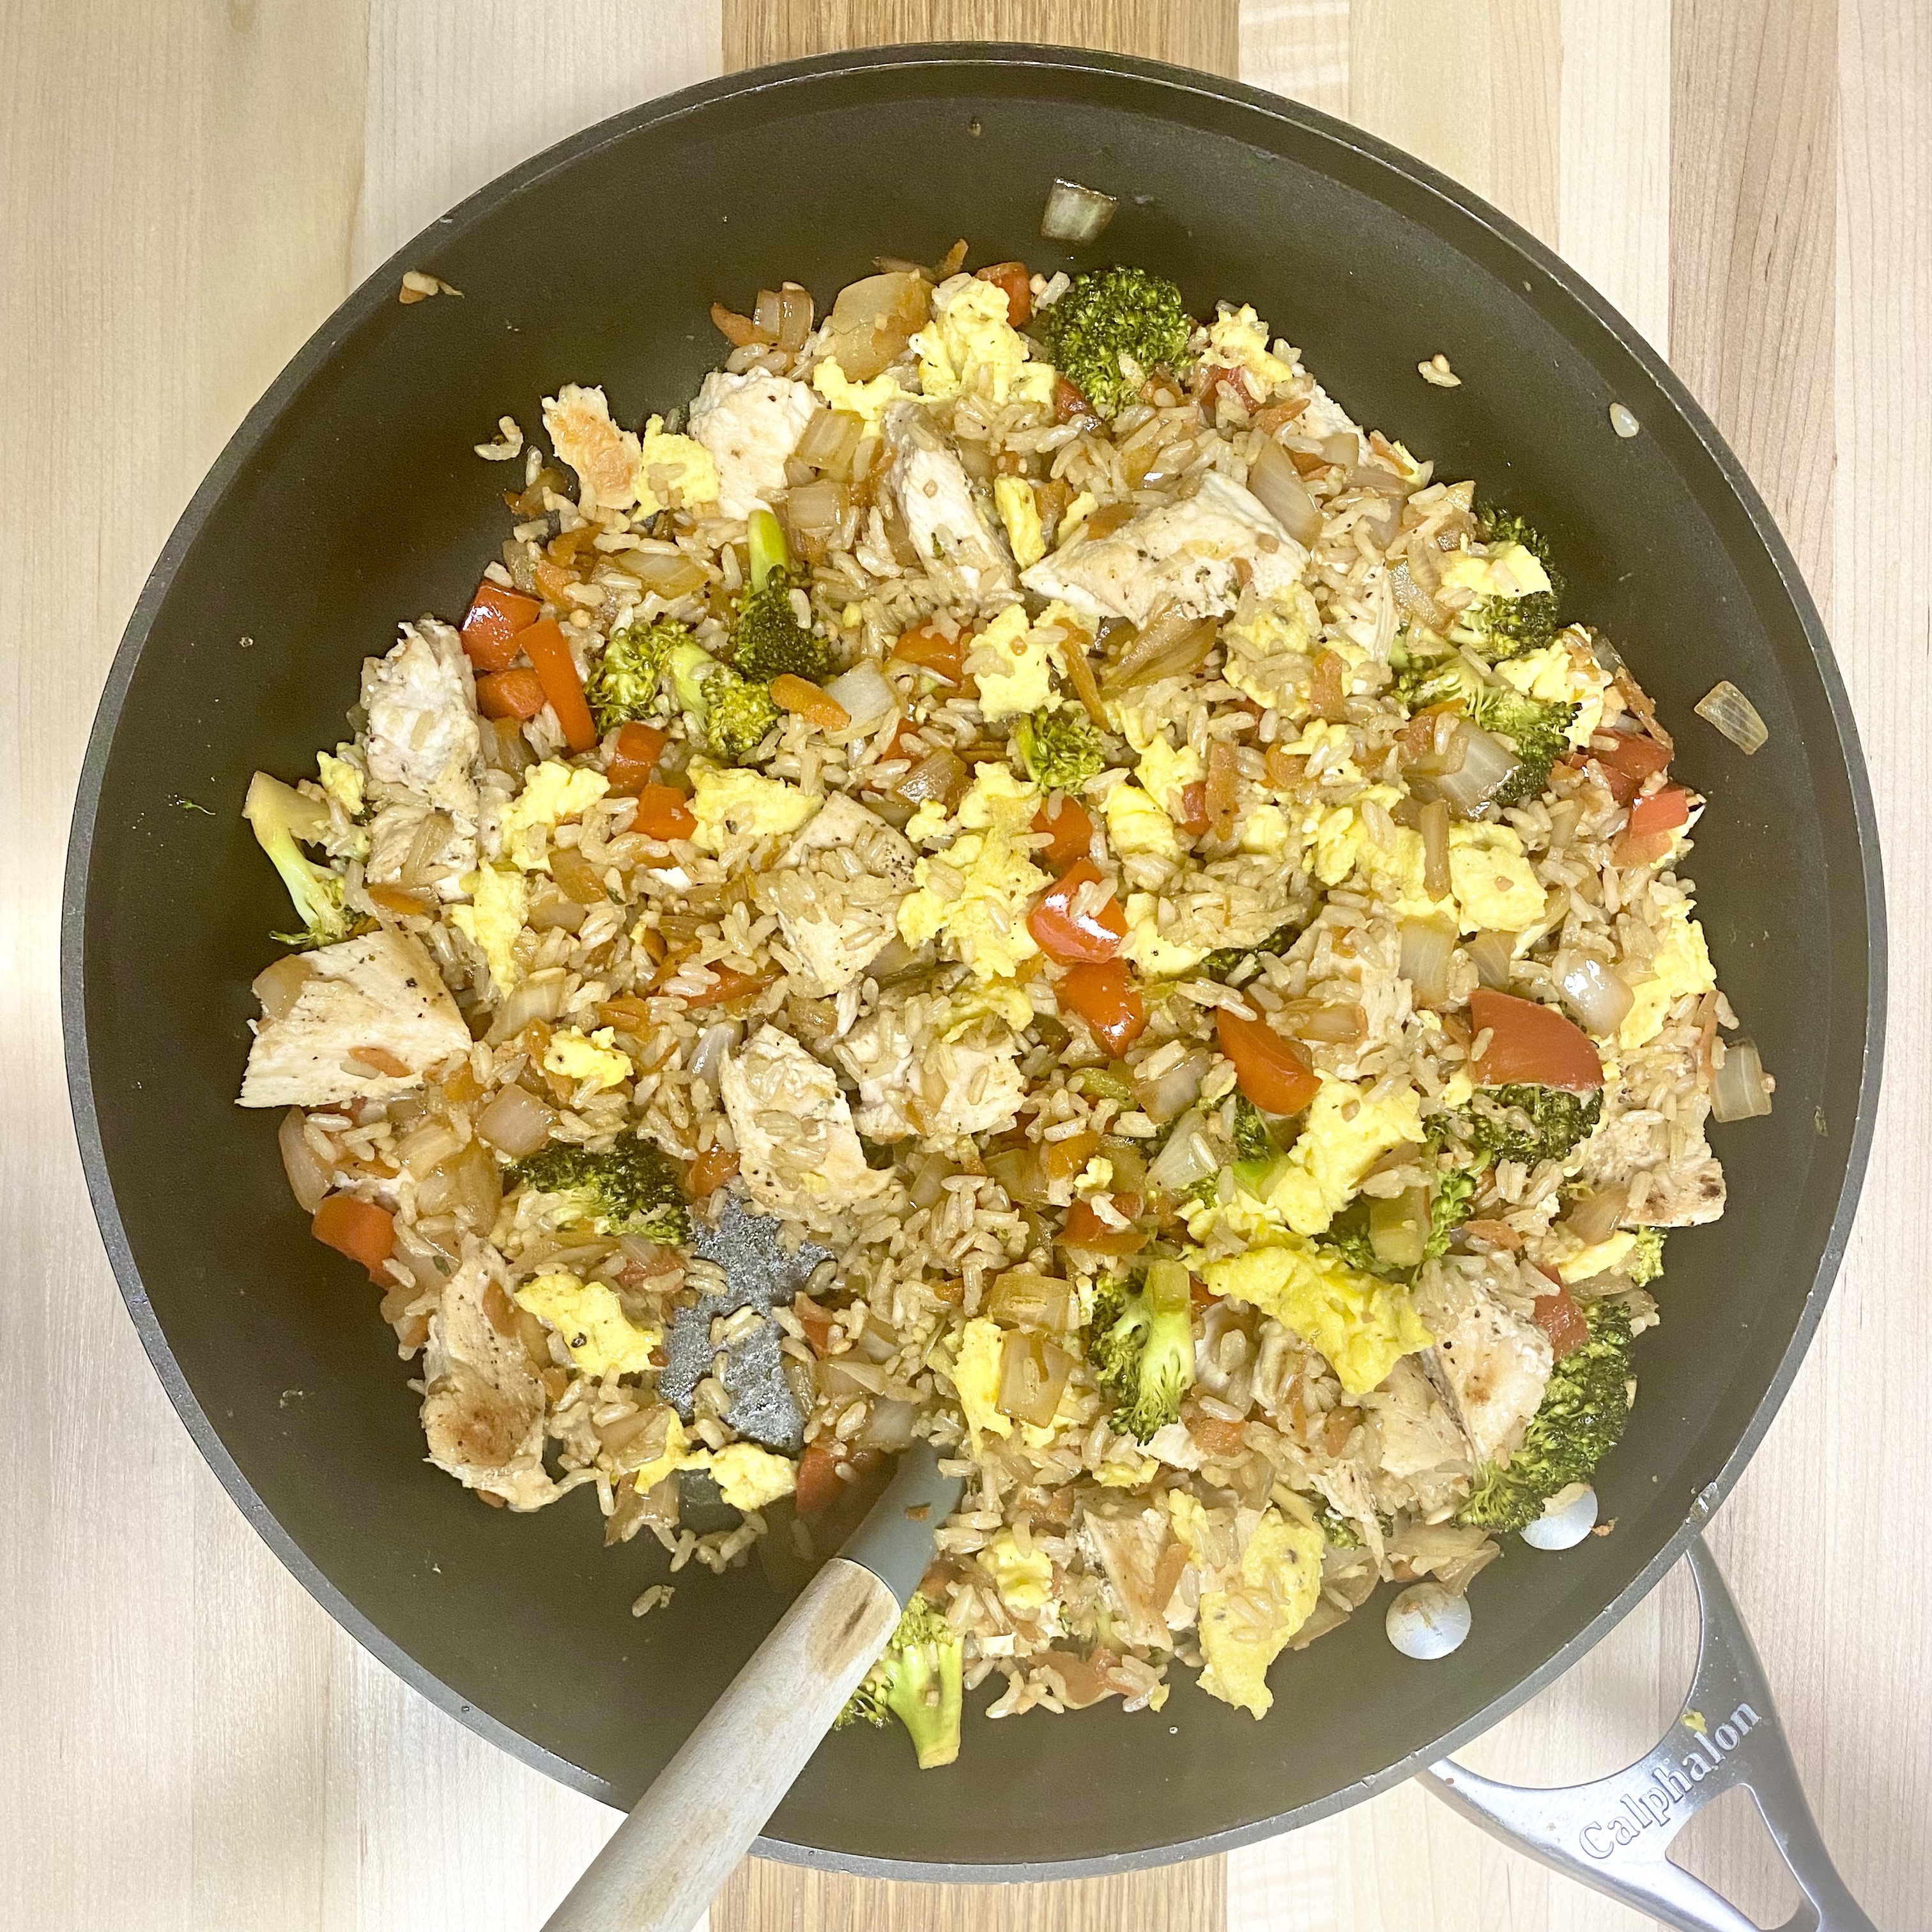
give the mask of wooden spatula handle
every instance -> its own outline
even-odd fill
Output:
[[[901,1608],[892,1591],[868,1569],[841,1557],[826,1562],[790,1608],[547,1922],[544,1932],[688,1932],[765,1823],[897,1626]]]

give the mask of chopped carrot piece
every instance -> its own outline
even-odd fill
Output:
[[[1104,1222],[1088,1199],[1076,1201],[1070,1209],[1060,1240],[1060,1245],[1088,1252],[1120,1256],[1133,1254],[1145,1246],[1150,1238],[1147,1229],[1133,1226],[1118,1229]],[[1139,1198],[1133,1196],[1112,1196],[1114,1208],[1130,1220],[1141,1210]]]
[[[842,730],[851,721],[846,709],[822,688],[803,678],[786,672],[773,679],[770,687],[772,699],[783,710],[805,717],[811,723],[826,730]]]
[[[518,653],[518,634],[537,620],[542,608],[536,600],[485,578],[480,584],[460,630],[463,646],[477,671],[493,672],[506,670]]]
[[[1560,1360],[1588,1341],[1589,1333],[1587,1319],[1566,1288],[1558,1285],[1552,1293],[1538,1295],[1531,1305],[1532,1317],[1550,1341],[1553,1359]]]
[[[714,986],[704,992],[682,996],[686,1006],[696,1007],[724,1004],[762,990],[770,983],[769,976],[745,974],[736,969],[714,963],[705,968],[713,976]]]
[[[1030,278],[1025,264],[1022,261],[1012,260],[985,266],[974,272],[975,278],[998,286],[1007,298],[1009,323],[1015,328],[1024,328],[1032,315]]]
[[[1478,1083],[1486,1087],[1533,1083],[1578,1092],[1600,1088],[1604,1083],[1600,1058],[1588,1035],[1556,1008],[1486,988],[1478,988],[1470,998],[1471,1018],[1477,1034],[1488,1034],[1490,1038],[1473,1071]]]
[[[1144,1031],[1148,1022],[1144,1001],[1123,961],[1116,958],[1076,964],[1061,976],[1053,988],[1061,1012],[1072,1012],[1084,1020],[1108,1050],[1118,1055]]]
[[[704,1201],[739,1172],[740,1160],[736,1153],[715,1147],[700,1153],[692,1161],[687,1177],[687,1190],[693,1201]]]
[[[1051,958],[1060,964],[1107,961],[1119,951],[1127,935],[1127,921],[1117,898],[1110,894],[1096,910],[1082,912],[1075,908],[1085,888],[1101,881],[1103,876],[1090,860],[1082,858],[1073,863],[1039,899],[1028,914],[1028,931]]]
[[[649,780],[668,742],[667,733],[657,728],[635,721],[622,724],[616,734],[607,754],[605,770],[613,794],[637,795]]]
[[[550,602],[561,608],[568,602],[567,590],[580,580],[573,571],[545,557],[538,559],[532,568],[538,585]]]
[[[1690,795],[1683,787],[1670,786],[1636,799],[1630,806],[1627,830],[1616,842],[1612,854],[1616,863],[1622,866],[1648,864],[1664,856],[1671,849],[1674,833],[1689,821]]]
[[[478,710],[484,717],[492,719],[527,719],[541,711],[545,701],[544,686],[538,674],[530,668],[520,666],[490,673],[476,679],[476,694]]]
[[[950,684],[958,685],[964,676],[964,660],[969,640],[964,630],[951,638],[932,624],[922,624],[902,634],[893,645],[892,656],[915,665]]]
[[[375,1272],[394,1250],[394,1216],[388,1211],[350,1194],[333,1193],[322,1199],[312,1219],[312,1232],[317,1239],[364,1266],[379,1285],[388,1286],[386,1280]]]
[[[844,1486],[838,1474],[838,1461],[823,1443],[814,1442],[806,1447],[800,1460],[796,1473],[794,1507],[798,1516],[808,1516],[818,1514],[836,1500]]]
[[[1049,836],[1053,842],[1036,855],[1058,874],[1089,855],[1094,832],[1094,821],[1082,806],[1070,796],[1061,796],[1057,814],[1049,819],[1047,806],[1042,805],[1031,822],[1030,830]]]
[[[1264,1019],[1237,1014],[1222,1006],[1216,1012],[1216,1031],[1222,1051],[1233,1063],[1240,1090],[1265,1114],[1288,1114],[1300,1112],[1314,1099],[1320,1085],[1306,1052],[1298,1044],[1280,1034]]]
[[[556,716],[569,748],[574,752],[585,752],[597,744],[599,739],[585,696],[584,684],[562,631],[554,620],[544,620],[526,629],[519,640],[542,682],[544,695]]]
[[[696,821],[686,794],[666,784],[652,783],[644,785],[638,793],[638,806],[632,828],[648,837],[665,841],[690,839],[696,829]]]

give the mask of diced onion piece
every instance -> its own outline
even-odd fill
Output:
[[[1518,769],[1520,760],[1496,736],[1465,721],[1458,722],[1454,734],[1450,756],[1457,759],[1454,767],[1428,781],[1430,788],[1458,814],[1468,820],[1480,816]]]
[[[1430,1231],[1431,1212],[1427,1188],[1414,1186],[1391,1198],[1374,1198],[1369,1208],[1369,1238],[1371,1248],[1379,1261],[1388,1266],[1410,1268],[1420,1265]]]
[[[884,1397],[874,1402],[859,1438],[861,1447],[895,1454],[908,1447],[912,1441],[914,1406],[909,1401]]]
[[[787,521],[794,535],[825,536],[836,530],[844,512],[846,494],[840,484],[830,478],[820,477],[790,490],[784,503]]]
[[[1139,686],[1192,671],[1207,658],[1214,646],[1218,629],[1214,618],[1194,619],[1172,604],[1154,615],[1100,680],[1100,690],[1112,696]]]
[[[1439,798],[1424,804],[1419,814],[1419,829],[1424,846],[1424,890],[1430,898],[1439,901],[1449,898],[1453,886],[1450,867],[1449,814],[1448,804]]]
[[[808,421],[794,453],[796,458],[809,466],[836,472],[841,461],[848,463],[864,428],[862,420],[848,412],[827,410],[815,412]]]
[[[914,806],[936,799],[950,806],[963,796],[970,783],[964,763],[950,748],[940,747],[920,760],[892,788],[896,796]]]
[[[1321,439],[1319,447],[1323,458],[1329,465],[1352,468],[1358,461],[1360,450],[1360,440],[1353,430],[1335,432]]]
[[[305,1117],[299,1108],[290,1108],[278,1127],[278,1143],[285,1171],[296,1201],[304,1212],[312,1216],[332,1187],[332,1175],[312,1148],[304,1131]]]
[[[1768,730],[1758,711],[1738,688],[1726,680],[1715,685],[1694,707],[1696,712],[1747,754],[1754,754],[1768,741]]]
[[[1741,1040],[1725,1043],[1724,1063],[1714,1076],[1712,1094],[1712,1113],[1715,1120],[1723,1124],[1770,1114],[1772,1110],[1771,1084],[1765,1073],[1759,1052],[1752,1040]]]
[[[490,1037],[495,1041],[513,1037],[536,1018],[553,1022],[561,1012],[566,994],[565,976],[561,969],[536,974],[520,982],[508,994],[491,1028]]]
[[[1487,930],[1476,934],[1467,942],[1466,949],[1477,970],[1482,986],[1494,990],[1507,992],[1510,986],[1514,958],[1514,936],[1505,932]]]
[[[779,295],[776,335],[778,347],[794,353],[802,346],[813,325],[814,304],[809,292],[796,284],[788,282],[782,285]]]
[[[446,1118],[432,1115],[403,1137],[396,1150],[403,1166],[416,1179],[421,1180],[458,1151],[466,1143]]]
[[[916,1156],[910,1168],[908,1186],[909,1197],[915,1209],[925,1210],[934,1207],[944,1196],[944,1182],[956,1172],[952,1162],[944,1154],[929,1150]]]
[[[1212,1065],[1213,1056],[1203,1048],[1187,1054],[1154,1080],[1136,1080],[1136,1094],[1142,1110],[1159,1125],[1174,1119],[1195,1104],[1202,1082]]]
[[[608,903],[609,896],[595,866],[576,847],[553,845],[549,854],[550,871],[556,885],[578,905],[586,907]]]
[[[1009,1269],[996,1279],[986,1310],[992,1318],[1006,1326],[1030,1328],[1050,1333],[1069,1333],[1077,1324],[1078,1304],[1071,1285],[1064,1280],[1042,1274],[1030,1268]]]
[[[1063,178],[1056,178],[1046,201],[1041,224],[1041,233],[1045,238],[1079,246],[1096,241],[1112,218],[1118,204],[1116,198]]]
[[[1620,1184],[1612,1184],[1581,1197],[1571,1204],[1563,1219],[1563,1226],[1587,1248],[1606,1240],[1615,1231],[1628,1202],[1628,1189]]]
[[[896,702],[891,686],[878,664],[867,659],[857,664],[828,681],[825,692],[847,712],[850,722],[846,729],[850,734],[866,734],[882,722]]]
[[[1266,440],[1249,468],[1248,486],[1252,494],[1270,511],[1292,538],[1305,547],[1312,547],[1320,534],[1322,516],[1288,457],[1277,442]]]
[[[452,1213],[472,1233],[485,1234],[494,1226],[502,1200],[501,1176],[494,1160],[480,1142],[472,1140],[458,1152],[441,1162],[418,1182],[416,1204],[419,1216]]]
[[[1579,1022],[1591,1034],[1601,1039],[1614,1035],[1634,1003],[1630,987],[1614,969],[1593,956],[1577,952],[1560,954],[1555,963],[1556,982],[1564,1000]]]
[[[264,1019],[277,1022],[286,1018],[296,1003],[302,988],[314,974],[314,969],[304,956],[292,953],[275,961],[256,975],[250,988],[262,1005]]]
[[[1323,1044],[1342,1046],[1358,1043],[1366,1036],[1366,1014],[1361,1005],[1352,1001],[1327,1001],[1307,997],[1287,1000],[1275,1016],[1283,1030],[1300,1040]]]
[[[701,1035],[689,1062],[688,1072],[693,1081],[702,1079],[716,1085],[716,1076],[737,1029],[730,1022],[720,1022],[707,1028]]]
[[[1411,982],[1415,1003],[1420,1006],[1438,1009],[1449,1004],[1455,943],[1454,933],[1444,924],[1432,920],[1409,920],[1400,922],[1400,974]]]
[[[521,1159],[535,1152],[549,1139],[558,1118],[554,1109],[520,1086],[512,1084],[501,1089],[476,1118],[476,1133],[491,1146],[512,1159]]]
[[[848,285],[839,291],[830,317],[826,348],[849,378],[856,382],[869,381],[881,374],[904,349],[914,332],[924,326],[930,315],[930,285],[921,272],[908,268],[882,272]]]
[[[1048,1188],[1039,1146],[1030,1144],[1000,1150],[986,1156],[985,1170],[1016,1204],[1039,1205],[1046,1202]]]
[[[1054,1422],[1060,1397],[1074,1364],[1072,1357],[1036,1334],[1015,1329],[1005,1336],[996,1406],[1001,1412],[1018,1420],[1043,1427]]]
[[[1216,1172],[1218,1165],[1204,1130],[1203,1118],[1198,1112],[1191,1112],[1179,1120],[1160,1153],[1147,1168],[1147,1180],[1154,1186],[1173,1193],[1182,1193]]]

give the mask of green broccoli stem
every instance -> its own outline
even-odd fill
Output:
[[[790,554],[781,526],[771,511],[762,508],[752,511],[747,524],[748,560],[751,585],[754,592],[762,591],[773,572],[788,571],[790,566]]]
[[[958,1754],[963,1708],[962,1648],[956,1642],[944,1645],[922,1642],[910,1646],[902,1654],[884,1702],[904,1726],[914,1744],[917,1764],[922,1771],[952,1764]]]
[[[1184,1264],[1161,1259],[1149,1264],[1140,1292],[1129,1297],[1111,1294],[1097,1307],[1088,1355],[1098,1383],[1117,1402],[1112,1420],[1114,1429],[1144,1443],[1164,1426],[1179,1420],[1180,1400],[1195,1378],[1191,1277]]]
[[[277,779],[258,771],[252,779],[244,800],[244,815],[282,879],[303,930],[274,936],[302,947],[327,945],[350,936],[356,922],[345,908],[344,880],[333,869],[313,863],[300,850],[302,838],[320,838],[328,823],[326,809]]]

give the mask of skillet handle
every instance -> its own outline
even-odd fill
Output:
[[[896,1629],[902,1612],[898,1596],[869,1569],[844,1557],[834,1557],[814,1576],[546,1922],[544,1932],[688,1932],[768,1820]]]
[[[1490,1780],[1445,1759],[1420,1774],[1426,1787],[1486,1832],[1542,1862],[1685,1932],[1757,1932],[1754,1922],[1711,1888],[1667,1859],[1667,1846],[1690,1816],[1735,1785],[1750,1789],[1773,1838],[1805,1898],[1780,1932],[1876,1932],[1834,1868],[1808,1806],[1761,1665],[1713,1556],[1700,1538],[1687,1551],[1698,1593],[1701,1625],[1699,1659],[1684,1708],[1672,1730],[1646,1757],[1600,1780],[1558,1789],[1526,1789]]]

